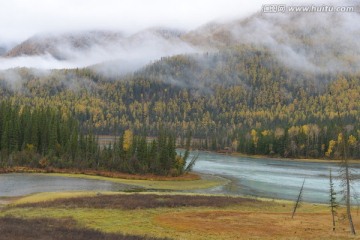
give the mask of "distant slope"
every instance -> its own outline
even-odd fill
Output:
[[[5,54],[3,58],[0,58],[0,69],[6,69],[16,67],[20,67],[43,68],[49,66],[47,69],[56,68],[56,69],[81,67],[97,65],[98,72],[111,75],[117,75],[131,72],[153,61],[165,56],[198,52],[201,50],[195,48],[181,39],[182,32],[177,30],[162,28],[151,28],[134,34],[129,36],[126,36],[118,32],[98,31],[58,34],[47,34],[35,36],[16,46]]]
[[[160,82],[175,87],[190,89],[194,92],[205,94],[212,94],[218,87],[225,88],[231,88],[235,86],[241,87],[242,101],[249,107],[266,108],[270,108],[277,104],[287,104],[299,96],[300,92],[299,89],[304,89],[309,96],[319,94],[319,92],[324,92],[329,84],[336,79],[336,76],[330,73],[324,74],[302,71],[288,67],[287,65],[277,59],[275,55],[268,48],[254,47],[247,45],[238,45],[238,46],[225,49],[215,53],[211,53],[187,55],[180,55],[164,58],[146,66],[133,74],[130,80],[141,79],[148,79],[151,81]]]
[[[360,68],[360,41],[360,25],[355,23],[360,21],[360,15],[356,13],[345,13],[341,14],[329,13],[324,14],[304,13],[269,14],[256,13],[248,18],[219,23],[209,23],[197,29],[187,32],[183,32],[175,29],[161,28],[152,28],[141,31],[130,36],[125,36],[118,32],[96,31],[73,33],[40,35],[35,36],[14,47],[3,56],[13,58],[21,56],[39,56],[47,54],[59,60],[71,60],[76,59],[78,63],[87,62],[79,65],[86,66],[109,62],[111,66],[105,67],[105,71],[116,72],[117,66],[113,67],[115,61],[120,60],[119,66],[132,69],[158,59],[176,54],[182,54],[198,52],[215,52],[219,50],[241,45],[251,45],[255,47],[267,48],[278,60],[290,67],[303,71],[323,73],[330,72],[334,73],[356,71]],[[94,59],[88,63],[89,59]]]
[[[11,49],[10,51],[6,53],[5,57],[33,56],[40,55],[49,54],[58,59],[63,60],[67,59],[69,56],[69,52],[73,50],[78,51],[84,50],[88,50],[94,46],[98,46],[106,45],[120,41],[123,37],[121,33],[117,32],[103,31],[92,31],[88,32],[71,33],[61,34],[49,34],[39,35],[32,37]]]
[[[292,67],[308,71],[329,72],[348,71],[352,71],[360,68],[360,43],[356,39],[360,39],[360,25],[354,22],[360,22],[360,17],[359,13],[344,13],[340,14],[332,13],[321,14],[309,13],[263,14],[257,13],[245,19],[224,23],[210,23],[200,28],[183,35],[183,39],[192,44],[198,46],[202,46],[211,49],[225,48],[240,44],[250,44],[257,47],[261,46],[266,47],[281,61]]]
[[[71,58],[74,51],[75,52],[80,53],[94,50],[95,47],[98,50],[105,50],[109,48],[125,48],[125,49],[141,47],[145,44],[180,44],[181,31],[162,28],[151,28],[126,37],[121,32],[103,31],[96,31],[80,32],[60,34],[47,34],[37,35],[30,38],[16,46],[7,52],[4,56],[10,58],[22,56],[38,56],[48,54],[59,60],[66,60]]]

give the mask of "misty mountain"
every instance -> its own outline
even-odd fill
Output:
[[[104,59],[104,61],[94,64],[88,67],[102,74],[112,77],[135,71],[148,64],[152,61],[157,60],[165,56],[170,56],[180,54],[190,54],[202,51],[200,47],[195,47],[188,43],[182,39],[184,32],[176,29],[160,28],[149,28],[124,38],[116,44],[107,47],[112,50],[112,58]]]
[[[144,43],[153,39],[157,41],[161,40],[172,41],[179,41],[182,33],[176,30],[161,28],[151,28],[137,33],[133,35],[126,37],[120,32],[104,31],[94,31],[58,34],[47,34],[37,35],[30,38],[16,46],[7,52],[5,56],[6,57],[32,56],[49,54],[60,60],[66,60],[70,57],[72,51],[80,52],[83,51],[88,51],[96,47],[105,49],[108,46],[136,47]]]
[[[5,57],[12,58],[10,57],[29,56],[35,56],[49,54],[55,58],[61,60],[65,60],[71,57],[71,52],[75,50],[76,51],[86,51],[91,49],[92,47],[113,44],[120,41],[123,37],[122,33],[117,32],[105,31],[91,31],[87,32],[72,33],[60,34],[47,34],[37,35],[30,38],[16,46],[6,53]]]
[[[45,34],[35,36],[14,47],[4,55],[4,58],[0,58],[0,67],[3,69],[17,67],[17,63],[26,65],[25,67],[52,69],[70,68],[83,67],[95,65],[105,66],[105,69],[98,69],[102,72],[106,71],[110,74],[128,73],[141,67],[153,60],[166,56],[185,53],[192,53],[198,51],[181,39],[183,33],[177,30],[164,28],[149,28],[128,36],[118,32],[102,31],[96,31],[72,33],[60,34]]]
[[[360,15],[357,13],[348,13],[344,14],[328,13],[324,14],[310,13],[263,14],[257,13],[245,19],[224,23],[210,23],[183,36],[186,41],[196,46],[203,46],[209,48],[225,48],[242,44],[248,44],[258,47],[267,47],[280,60],[291,67],[307,71],[327,72],[352,71],[359,69],[360,65],[360,44],[356,39],[360,39]]]
[[[255,103],[258,106],[269,108],[279,103],[287,104],[297,98],[300,92],[299,89],[304,89],[310,95],[317,95],[326,91],[330,83],[337,79],[337,76],[331,73],[302,72],[288,66],[276,58],[274,54],[266,48],[252,47],[248,45],[240,45],[225,49],[215,53],[212,53],[180,55],[164,58],[146,66],[125,79],[131,82],[136,82],[137,79],[146,79],[164,84],[169,85],[173,88],[179,88],[190,89],[192,92],[202,96],[215,93],[218,87],[227,89],[236,86],[247,92],[246,100],[242,98],[241,102],[249,106],[253,107]]]
[[[354,39],[360,39],[360,15],[356,13],[337,14],[333,13],[320,14],[312,13],[299,13],[271,14],[257,13],[245,19],[240,19],[228,22],[213,22],[191,31],[185,32],[174,29],[162,28],[152,28],[141,31],[129,36],[117,32],[101,31],[95,31],[76,33],[37,35],[16,46],[5,54],[6,58],[14,62],[8,66],[15,66],[18,58],[25,62],[20,64],[39,62],[41,66],[49,64],[49,68],[66,68],[81,67],[97,65],[96,69],[102,73],[108,73],[112,76],[134,71],[147,64],[160,58],[180,54],[214,52],[231,47],[242,45],[248,45],[257,48],[267,48],[280,61],[289,67],[302,71],[322,73],[334,73],[356,71],[360,68],[360,43]],[[36,57],[34,59],[21,59],[20,56]],[[61,60],[62,65],[55,61]],[[33,63],[30,67],[36,67]],[[43,57],[45,61],[40,61]]]

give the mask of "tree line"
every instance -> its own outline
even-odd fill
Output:
[[[5,167],[23,166],[47,168],[66,168],[112,170],[134,174],[149,174],[177,176],[183,174],[186,169],[186,159],[188,155],[189,147],[183,156],[176,153],[175,135],[165,129],[161,130],[156,138],[149,142],[146,130],[140,135],[136,135],[130,130],[124,131],[115,143],[103,147],[99,145],[97,137],[92,130],[85,130],[81,128],[79,122],[69,113],[64,113],[58,109],[49,107],[43,108],[34,108],[24,105],[15,105],[7,101],[1,101],[0,106],[0,166]]]
[[[300,126],[293,126],[285,128],[278,127],[274,129],[253,129],[239,133],[239,138],[232,143],[233,149],[240,152],[250,154],[271,155],[294,158],[298,157],[311,158],[341,159],[343,152],[342,145],[345,140],[349,148],[347,154],[349,159],[360,159],[359,142],[358,143],[359,131],[348,124],[345,137],[340,131],[341,127],[336,124],[321,127],[316,124],[308,124]]]

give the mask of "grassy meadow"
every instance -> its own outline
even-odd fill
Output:
[[[65,193],[40,193],[21,198],[7,199],[10,203],[2,208],[0,236],[9,236],[9,232],[31,237],[13,239],[37,239],[26,234],[34,226],[41,226],[40,231],[46,236],[59,236],[59,231],[64,233],[68,239],[84,239],[70,236],[89,236],[89,234],[102,239],[187,239],[191,240],[210,239],[360,239],[350,235],[347,222],[344,217],[345,209],[339,208],[336,232],[332,231],[331,213],[327,205],[304,203],[298,210],[295,217],[291,219],[293,203],[286,201],[277,201],[262,199],[232,197],[224,196],[170,193],[122,193],[69,192]],[[360,229],[360,217],[355,208],[353,216],[357,229]]]

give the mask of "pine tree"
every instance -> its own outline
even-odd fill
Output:
[[[146,140],[146,136],[140,136],[138,141],[137,148],[137,156],[140,166],[139,165],[140,171],[140,172],[145,173],[147,173],[149,169],[148,149],[148,148]]]
[[[185,150],[184,157],[183,157],[185,162],[186,162],[189,156],[190,152],[191,143],[192,139],[192,131],[189,129],[188,129],[186,137]]]
[[[9,148],[9,122],[5,122],[7,123],[4,123],[4,125],[1,138],[1,142],[2,150],[7,150],[7,151],[11,150]]]
[[[159,160],[158,143],[156,140],[153,140],[151,143],[149,154],[150,168],[151,173],[156,174],[158,173],[160,167]]]

